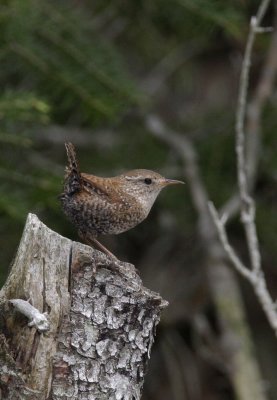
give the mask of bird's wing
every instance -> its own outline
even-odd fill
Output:
[[[107,189],[107,187],[104,183],[105,178],[101,178],[101,180],[97,177],[89,174],[81,173],[81,177],[83,182],[83,188],[87,193],[92,195],[96,195],[103,199],[106,199],[108,202],[113,203],[119,201],[119,197],[115,191],[110,191],[112,190]]]

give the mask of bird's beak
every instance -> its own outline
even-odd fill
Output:
[[[184,184],[184,182],[182,181],[170,179],[166,179],[166,178],[161,182],[162,186],[164,186],[176,184]]]

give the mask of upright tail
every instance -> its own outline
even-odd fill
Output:
[[[78,191],[82,188],[82,180],[76,155],[75,149],[73,144],[69,142],[65,143],[65,145],[66,150],[68,159],[68,165],[66,168],[65,182],[64,189],[64,193],[71,195]]]
[[[77,159],[76,154],[75,148],[73,144],[69,142],[66,142],[65,145],[66,150],[68,159],[68,166],[67,168],[69,173],[71,173],[76,174],[79,178],[80,176],[79,167]]]

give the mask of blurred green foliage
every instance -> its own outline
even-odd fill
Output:
[[[52,110],[53,116],[58,122],[64,122],[69,114],[74,114],[74,122],[79,124],[100,121],[104,119],[115,118],[123,107],[131,103],[137,103],[139,99],[134,86],[125,69],[120,56],[108,42],[99,36],[90,17],[86,14],[83,8],[74,6],[74,2],[66,4],[62,2],[46,2],[31,0],[22,1],[18,0],[7,1],[6,7],[2,6],[1,18],[2,44],[1,59],[2,63],[1,74],[1,81],[7,81],[13,86],[18,87],[22,85],[27,89],[38,91],[51,104],[59,104],[58,110],[54,106]]]

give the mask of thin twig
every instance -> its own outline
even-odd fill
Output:
[[[247,174],[247,183],[249,192],[251,193],[255,183],[260,154],[261,130],[261,118],[262,112],[266,103],[274,91],[274,82],[277,70],[277,28],[273,33],[267,56],[258,82],[251,99],[248,103],[245,118],[245,123],[246,147],[245,151]],[[240,197],[238,193],[236,193],[226,202],[219,212],[220,215],[227,214],[229,219],[235,215],[240,209]],[[275,18],[275,28],[277,25],[277,18]]]
[[[221,220],[219,215],[213,203],[209,201],[209,209],[218,233],[219,238],[221,242],[223,248],[228,258],[232,263],[236,270],[245,278],[250,282],[264,311],[266,315],[270,325],[273,329],[277,337],[277,319],[276,308],[267,288],[265,278],[261,268],[257,273],[252,270],[249,270],[242,262],[229,242],[226,231],[224,221]]]
[[[242,275],[249,281],[253,284],[253,275],[251,271],[246,268],[238,256],[233,248],[230,244],[228,239],[225,227],[225,219],[220,218],[218,213],[213,203],[212,202],[208,202],[209,209],[214,222],[217,229],[218,234],[224,250],[227,256],[232,262],[237,271]]]
[[[247,181],[247,166],[245,154],[245,132],[244,125],[246,112],[247,98],[249,79],[249,73],[254,42],[257,33],[260,32],[260,24],[269,4],[270,0],[263,0],[260,5],[256,16],[251,18],[250,27],[242,68],[240,80],[238,103],[236,118],[236,143],[238,184],[241,201],[241,219],[245,230],[251,263],[252,268],[257,274],[261,267],[261,260],[255,222],[255,204],[249,193]]]
[[[277,336],[277,315],[274,303],[267,288],[261,265],[261,259],[255,221],[255,204],[253,199],[250,194],[247,179],[247,164],[245,146],[245,120],[249,78],[249,73],[254,42],[257,33],[266,31],[260,25],[263,18],[268,7],[270,0],[263,0],[260,4],[257,15],[251,18],[250,27],[242,68],[240,80],[238,103],[236,118],[236,143],[237,165],[237,173],[239,192],[241,203],[240,210],[241,220],[244,227],[250,259],[250,270],[244,265],[230,244],[227,235],[224,222],[220,218],[213,204],[209,202],[209,209],[217,230],[222,245],[228,257],[236,269],[251,283],[256,294],[264,310],[270,324]]]

